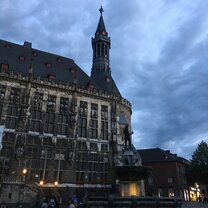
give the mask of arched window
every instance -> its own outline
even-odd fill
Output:
[[[100,55],[100,44],[98,42],[97,49],[97,53],[99,57]]]

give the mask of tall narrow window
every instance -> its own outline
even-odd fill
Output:
[[[68,119],[68,115],[66,114],[60,114],[58,115],[57,128],[57,134],[60,135],[66,135],[67,133]]]
[[[103,57],[104,53],[104,43],[102,43],[101,48],[101,54]]]
[[[33,101],[32,108],[38,110],[42,110],[43,97],[43,93],[37,92],[36,91],[33,99]]]
[[[37,92],[35,92],[33,100],[32,107],[30,123],[29,130],[35,132],[40,132],[42,121],[42,109],[43,97],[43,93]]]
[[[9,103],[7,111],[6,123],[6,127],[11,129],[15,129],[16,127],[18,116],[18,106],[20,102],[20,89],[14,88],[12,88],[10,92],[9,101]]]
[[[56,101],[56,97],[51,95],[49,95],[48,98],[47,102],[47,106],[45,120],[44,132],[47,133],[53,134],[54,133],[55,123],[55,113]]]
[[[91,105],[91,112],[90,127],[90,137],[94,139],[97,139],[98,137],[98,105],[93,103]]]
[[[47,104],[47,112],[55,112],[56,102],[56,96],[49,95],[48,97]]]
[[[101,107],[101,139],[104,140],[108,140],[108,107],[103,105]]]
[[[60,103],[59,112],[57,123],[57,134],[60,135],[65,135],[67,134],[68,120],[69,119],[68,116],[68,107],[69,105],[68,98],[61,97],[60,99]]]
[[[100,55],[100,44],[98,42],[97,49],[97,53],[99,57]]]
[[[36,132],[40,132],[42,119],[42,112],[37,110],[32,110],[31,113],[30,128],[29,126],[30,131]]]
[[[78,141],[77,144],[77,149],[76,166],[76,181],[77,183],[81,183],[88,182],[88,172],[87,174],[88,168],[88,153],[87,146],[85,141]]]
[[[50,112],[46,112],[45,119],[45,121],[44,132],[47,133],[53,134],[54,133],[55,121],[55,113]]]
[[[79,116],[78,121],[78,133],[79,137],[86,137],[87,135],[87,102],[81,101],[80,102]]]
[[[105,45],[105,55],[107,56],[108,51],[106,50],[108,50],[107,45],[106,43]]]
[[[60,100],[60,107],[59,112],[65,114],[68,112],[68,104],[69,106],[68,98],[61,97]]]
[[[6,87],[2,85],[0,85],[0,115],[1,117],[4,102],[5,94],[6,91]]]

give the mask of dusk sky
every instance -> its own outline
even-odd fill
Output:
[[[202,139],[208,143],[208,11],[208,0],[202,0],[113,0],[58,0],[28,0],[0,0],[0,39],[23,45],[24,41],[31,42],[33,48],[57,54],[71,58],[90,76],[92,61],[92,54],[91,39],[94,35],[100,15],[99,10],[102,3],[104,11],[103,15],[106,29],[111,39],[110,62],[113,77],[123,97],[129,100],[132,104],[132,117],[133,143],[138,149],[159,147],[166,150],[168,149],[180,156],[190,159],[193,152]]]

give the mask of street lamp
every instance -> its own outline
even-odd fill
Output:
[[[22,171],[24,177],[27,172],[27,169],[25,167]]]
[[[44,182],[42,179],[39,183],[40,187],[41,186],[45,183]]]
[[[55,181],[54,184],[56,186],[58,186],[58,181]]]

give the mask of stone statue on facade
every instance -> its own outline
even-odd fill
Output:
[[[128,125],[126,125],[123,131],[124,134],[125,148],[131,148],[132,145],[131,140],[131,136],[133,133],[132,131],[130,134],[128,127]]]

